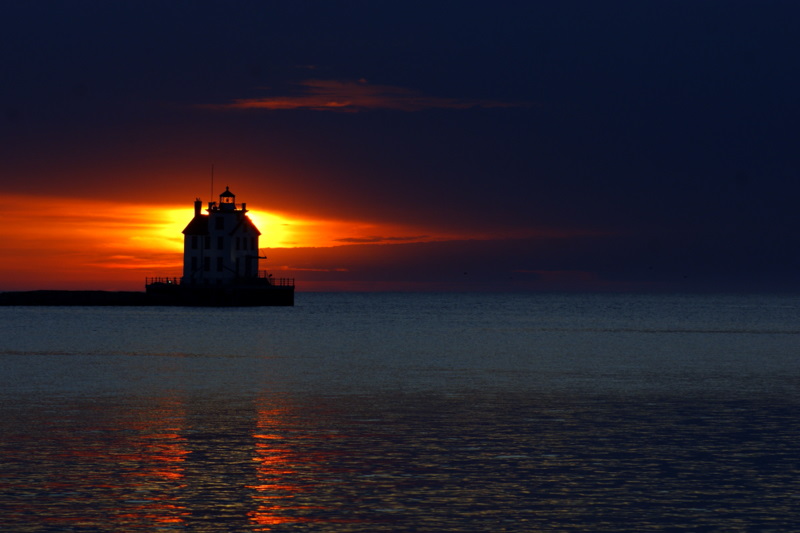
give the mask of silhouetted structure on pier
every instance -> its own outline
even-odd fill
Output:
[[[194,201],[194,217],[183,231],[184,237],[184,255],[183,274],[181,278],[158,277],[146,278],[146,291],[149,299],[155,303],[186,305],[237,306],[256,305],[294,305],[294,279],[276,279],[266,272],[258,268],[260,260],[258,242],[261,233],[248,216],[245,202],[237,206],[234,193],[227,188],[219,197],[219,202],[209,202],[206,213],[202,212],[200,198]]]

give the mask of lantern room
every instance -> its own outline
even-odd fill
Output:
[[[231,211],[235,210],[235,194],[229,191],[229,189],[226,185],[226,190],[219,195],[219,205],[221,210],[227,211]]]

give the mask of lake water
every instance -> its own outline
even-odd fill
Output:
[[[800,296],[448,294],[342,294],[298,293],[296,307],[233,309],[0,307],[0,531],[632,531],[789,531],[798,528],[800,508]]]

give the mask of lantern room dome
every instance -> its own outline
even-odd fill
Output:
[[[235,194],[231,192],[226,185],[226,190],[222,193],[219,196],[220,209],[226,211],[230,211],[235,210]]]
[[[229,191],[229,187],[227,186],[226,185],[226,190],[222,193],[220,195],[220,202],[223,203],[233,203],[235,198],[235,194]]]

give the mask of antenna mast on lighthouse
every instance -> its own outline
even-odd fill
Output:
[[[209,200],[213,199],[214,195],[214,165],[212,162],[211,169],[211,187]]]

